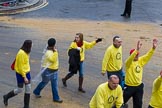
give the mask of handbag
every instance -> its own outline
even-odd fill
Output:
[[[15,59],[11,65],[11,70],[14,70],[15,63],[16,59]]]

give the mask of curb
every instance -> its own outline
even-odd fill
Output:
[[[20,13],[27,12],[35,10],[37,10],[44,7],[48,5],[48,4],[47,0],[38,0],[33,3],[29,5],[25,5],[25,4],[21,6],[17,7],[12,7],[4,9],[0,9],[0,15],[7,15],[16,14]]]

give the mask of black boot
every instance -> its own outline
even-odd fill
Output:
[[[66,75],[65,78],[62,78],[62,82],[65,87],[67,87],[67,85],[66,80],[67,80],[73,76],[74,75],[70,73]]]
[[[15,94],[13,90],[12,91],[5,95],[3,97],[4,100],[3,101],[5,106],[9,105],[8,104],[8,99],[18,94]]]
[[[85,93],[85,91],[82,87],[83,81],[83,77],[79,77],[79,86],[78,91],[83,92],[81,93]]]
[[[30,94],[25,93],[24,96],[24,108],[29,108],[30,96]]]
[[[127,15],[123,13],[123,14],[120,15],[126,17],[126,16]]]

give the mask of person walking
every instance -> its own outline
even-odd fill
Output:
[[[44,55],[44,58],[42,62],[42,70],[44,70],[44,72],[42,74],[42,80],[34,90],[33,92],[34,94],[37,98],[41,98],[40,92],[41,92],[43,88],[47,85],[50,80],[51,82],[52,94],[53,98],[53,102],[61,103],[64,101],[60,99],[58,91],[58,71],[59,63],[58,52],[56,48],[55,49],[56,40],[54,38],[50,38],[48,41],[48,44],[47,49]]]
[[[91,48],[97,43],[102,41],[102,38],[98,38],[97,40],[90,42],[84,41],[83,38],[83,34],[81,33],[76,33],[75,39],[71,44],[68,50],[68,52],[72,50],[70,49],[77,49],[79,51],[79,55],[81,56],[77,56],[78,54],[76,53],[78,52],[73,50],[72,52],[78,57],[75,57],[75,61],[78,61],[77,59],[80,57],[79,65],[69,65],[69,70],[71,70],[63,79],[62,77],[62,82],[65,87],[67,87],[67,85],[66,81],[79,71],[79,84],[78,91],[84,93],[85,93],[85,91],[82,86],[83,85],[84,73],[83,66],[84,68],[85,52],[86,50]],[[69,60],[71,58],[70,56]],[[79,62],[75,62],[77,63]],[[75,64],[74,62],[73,64]]]
[[[123,14],[120,15],[126,17],[130,18],[131,17],[132,5],[132,0],[126,0],[125,4],[125,8]]]
[[[161,108],[162,106],[162,71],[161,69],[160,74],[154,81],[153,84],[152,93],[148,108]]]
[[[139,56],[139,51],[142,45],[142,44],[139,40],[137,43],[137,49],[134,49],[130,50],[130,56],[126,59],[125,64],[126,73],[125,74],[125,84],[123,96],[124,98],[124,103],[125,105],[132,96],[133,100],[133,108],[142,108],[143,91],[144,85],[142,82],[143,74],[143,68],[149,61],[154,53],[155,50],[157,46],[157,39],[153,39],[152,48],[144,55],[140,57]]]
[[[89,105],[90,108],[122,108],[123,104],[123,94],[121,86],[119,84],[119,80],[118,76],[114,75],[111,75],[108,80],[108,82],[104,83],[99,85],[94,95],[91,99]]]
[[[102,70],[101,74],[104,76],[106,72],[107,74],[108,79],[111,75],[117,75],[119,78],[119,83],[122,87],[123,86],[122,82],[123,78],[122,63],[122,41],[120,37],[118,36],[114,36],[113,39],[113,44],[108,47],[104,55],[102,63]]]
[[[5,106],[8,106],[8,99],[9,99],[15,96],[23,91],[23,86],[25,85],[24,102],[24,107],[22,108],[29,108],[30,96],[31,85],[30,81],[31,79],[30,72],[29,55],[31,51],[32,43],[32,41],[30,40],[25,40],[22,46],[19,50],[16,56],[15,60],[14,69],[16,73],[17,84],[17,88],[16,88],[8,93],[4,95],[3,96],[3,101]]]

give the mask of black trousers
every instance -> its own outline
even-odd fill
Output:
[[[126,15],[130,16],[131,15],[132,5],[132,0],[126,0],[125,5],[125,9],[123,14]]]
[[[144,84],[143,83],[138,86],[131,86],[125,85],[123,96],[124,100],[124,104],[127,103],[127,102],[132,96],[133,100],[133,108],[142,108],[142,102],[143,96],[144,90],[143,92]]]

